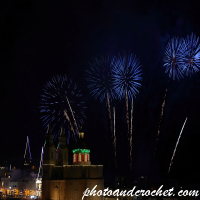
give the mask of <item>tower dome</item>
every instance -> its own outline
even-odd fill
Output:
[[[75,148],[73,150],[73,164],[76,165],[91,165],[90,158],[90,150],[88,146],[85,141],[84,136],[84,132],[80,131],[82,132],[79,132],[79,138],[75,145]]]

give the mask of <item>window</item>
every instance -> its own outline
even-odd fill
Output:
[[[78,154],[76,154],[76,164],[78,161]]]
[[[87,162],[89,162],[89,154],[87,154]]]
[[[85,163],[84,162],[84,154],[82,154],[81,157],[81,162]]]
[[[81,162],[81,153],[79,153],[79,160],[77,161]]]

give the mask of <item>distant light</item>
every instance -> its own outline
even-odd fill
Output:
[[[37,179],[36,183],[42,183],[42,181]]]

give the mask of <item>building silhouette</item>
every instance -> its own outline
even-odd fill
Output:
[[[90,156],[90,150],[86,143],[84,139],[84,133],[82,132],[79,133],[79,138],[73,150],[73,165],[68,165],[68,149],[66,143],[66,139],[64,133],[64,128],[61,128],[61,131],[59,139],[58,147],[56,149],[53,143],[52,135],[51,131],[51,127],[49,126],[47,131],[45,144],[44,148],[43,163],[42,193],[42,199],[45,200],[78,200],[82,199],[83,193],[86,189],[92,190],[95,185],[97,185],[96,190],[104,190],[103,165],[91,165]],[[98,200],[103,199],[103,196],[95,196],[93,197],[84,197],[84,199],[89,199]]]

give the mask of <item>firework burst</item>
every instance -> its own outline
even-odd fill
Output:
[[[142,81],[142,76],[141,78],[142,73],[141,72],[141,68],[139,60],[132,54],[127,54],[129,55],[124,54],[122,55],[120,54],[116,57],[115,58],[113,64],[112,73],[113,71],[113,88],[120,99],[126,97],[130,100],[132,99],[132,96],[137,96],[135,95],[139,92],[138,89],[141,85],[140,81]]]
[[[116,97],[113,89],[112,78],[112,73],[111,66],[112,68],[113,57],[109,56],[100,56],[93,59],[93,62],[89,63],[90,67],[90,69],[88,70],[86,70],[86,74],[87,78],[86,79],[88,82],[88,87],[91,93],[94,97],[95,99],[100,98],[100,102],[103,102],[103,100],[109,98],[109,100],[111,100]]]
[[[200,50],[199,37],[196,37],[196,35],[192,33],[191,36],[187,36],[187,39],[185,41],[187,48],[187,52],[185,56],[185,72],[187,76],[199,71],[200,65]]]
[[[39,108],[42,115],[41,119],[42,119],[46,128],[50,123],[52,126],[52,130],[54,133],[54,137],[59,135],[60,129],[61,126],[65,126],[70,127],[75,136],[77,134],[80,127],[85,117],[84,113],[85,109],[84,103],[82,100],[82,95],[76,84],[73,83],[71,79],[68,80],[66,75],[62,76],[61,75],[52,78],[51,81],[47,82],[43,89],[43,93],[41,96],[41,105]]]
[[[169,74],[170,79],[172,77],[173,80],[183,78],[184,73],[185,69],[185,57],[187,54],[187,46],[184,39],[172,38],[168,43],[166,48],[165,55],[164,60],[163,58],[164,64],[163,66],[166,68],[166,73],[170,73]]]
[[[113,98],[115,98],[115,94],[113,89],[112,80],[112,73],[111,66],[112,68],[113,57],[111,56],[99,56],[97,59],[97,57],[93,59],[93,62],[89,63],[90,65],[90,69],[88,70],[86,70],[86,74],[87,78],[85,79],[89,82],[88,87],[91,93],[94,97],[95,99],[100,98],[100,102],[104,102],[103,101],[105,98],[107,103],[109,115],[110,121],[110,125],[111,131],[112,133],[112,123],[111,110],[111,106],[110,104]]]

